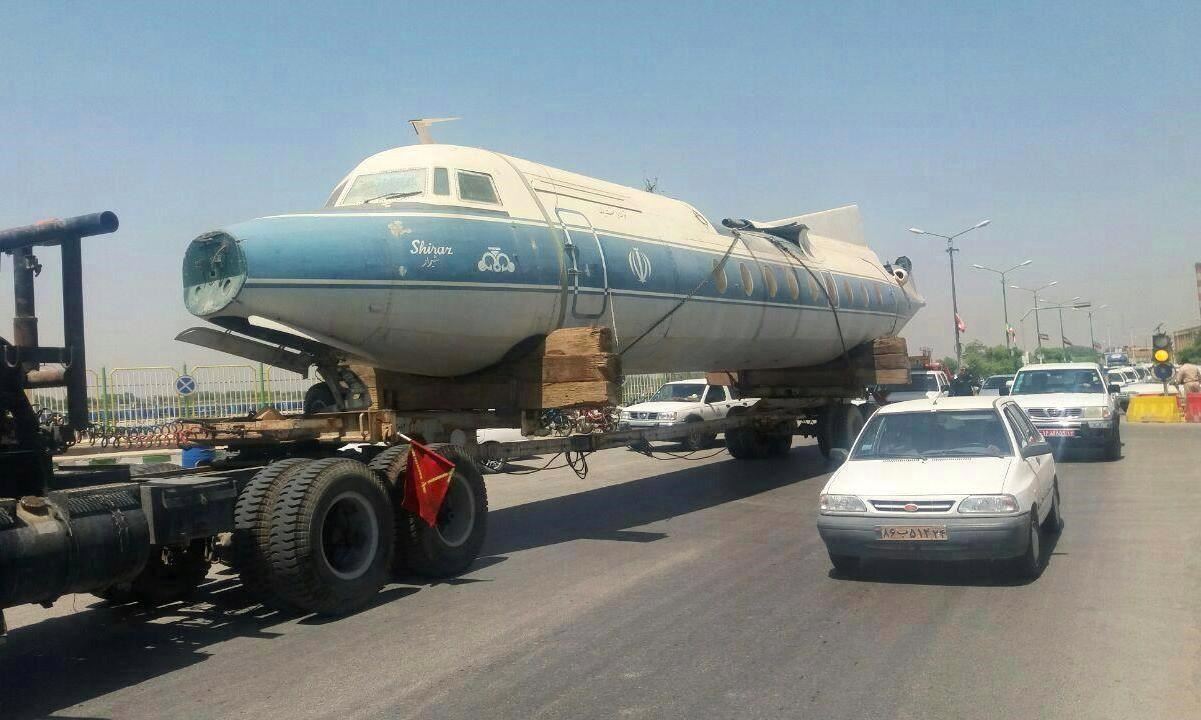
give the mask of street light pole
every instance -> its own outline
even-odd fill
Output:
[[[1053,281],[1037,289],[1032,289],[1014,285],[1009,286],[1013,289],[1021,290],[1032,293],[1034,304],[1033,312],[1035,316],[1036,330],[1038,350],[1038,361],[1041,362],[1042,358],[1042,338],[1039,307],[1039,293],[1044,290],[1057,285],[1059,281]]]
[[[955,343],[956,359],[957,365],[962,365],[962,352],[961,335],[959,327],[960,319],[958,312],[956,280],[955,274],[954,253],[959,250],[954,245],[954,239],[968,232],[987,226],[991,221],[986,219],[971,227],[949,236],[925,231],[918,228],[908,228],[909,231],[916,234],[942,238],[947,241],[947,251],[950,261],[951,284],[953,308],[953,320]]]
[[[1063,352],[1064,362],[1068,362],[1069,361],[1068,357],[1066,339],[1064,331],[1064,326],[1062,310],[1064,306],[1064,302],[1060,302],[1058,309],[1059,326],[1061,338],[1061,351]],[[1069,300],[1070,303],[1074,303],[1080,300],[1080,296],[1076,296]]]
[[[1090,336],[1090,347],[1095,352],[1097,351],[1096,346],[1097,345],[1094,332],[1093,316],[1095,312],[1099,312],[1110,306],[1108,304],[1104,304],[1088,312]]]
[[[1026,260],[1008,269],[1003,271],[973,263],[973,268],[994,273],[1000,276],[1000,280],[1002,289],[1005,344],[1007,351],[1011,346],[1010,334],[1010,327],[1008,319],[1007,302],[1007,288],[1006,275],[1009,273],[1031,264],[1033,260]]]

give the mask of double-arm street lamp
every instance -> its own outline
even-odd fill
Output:
[[[1033,311],[1035,315],[1036,327],[1036,336],[1040,359],[1041,361],[1042,341],[1042,337],[1039,313],[1039,293],[1046,289],[1057,285],[1059,281],[1053,281],[1036,289],[1026,288],[1015,285],[1009,286],[1014,289],[1032,293],[1033,297],[1034,305]]]
[[[972,267],[976,269],[991,272],[999,275],[1002,289],[1005,343],[1008,350],[1011,344],[1010,333],[1011,328],[1009,323],[1007,307],[1007,293],[1006,274],[1027,266],[1031,264],[1033,260],[1027,260],[1006,270],[1000,270],[978,264],[973,264]]]
[[[953,307],[953,322],[957,365],[962,365],[962,346],[960,336],[960,318],[958,313],[954,258],[954,253],[958,251],[953,242],[958,237],[970,231],[984,227],[990,224],[990,220],[985,219],[971,227],[951,235],[946,235],[930,232],[917,228],[908,228],[909,232],[941,238],[947,241],[946,251],[950,259],[951,284]]]

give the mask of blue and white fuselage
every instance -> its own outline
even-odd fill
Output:
[[[200,236],[188,249],[184,265],[184,301],[192,313],[226,327],[246,321],[284,328],[379,368],[430,376],[456,376],[489,367],[522,341],[566,326],[599,325],[613,328],[625,372],[793,367],[827,362],[860,342],[898,332],[924,301],[862,242],[857,208],[852,206],[722,234],[687,203],[479,149],[442,145],[419,145],[385,151],[365,160],[342,181],[322,210],[263,217]],[[791,235],[770,230],[781,225],[795,228]]]

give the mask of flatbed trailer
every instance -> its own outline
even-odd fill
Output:
[[[136,476],[129,466],[53,468],[53,454],[64,434],[87,428],[80,238],[115,231],[116,216],[105,213],[0,232],[0,251],[13,253],[17,311],[15,343],[0,340],[7,362],[0,365],[0,639],[4,633],[3,608],[26,603],[48,604],[64,594],[88,592],[113,601],[157,605],[185,597],[203,581],[214,562],[235,568],[248,591],[267,605],[290,611],[335,615],[361,608],[399,571],[440,578],[464,573],[478,556],[487,531],[487,490],[478,463],[547,454],[582,455],[604,449],[683,439],[699,427],[688,424],[475,444],[475,430],[491,427],[537,428],[537,411],[391,410],[376,402],[366,409],[287,416],[269,408],[251,417],[185,421],[188,442],[224,447],[228,455],[211,468]],[[751,406],[734,408],[727,417],[701,422],[706,435],[724,434],[726,448],[736,460],[786,455],[796,434],[816,437],[823,452],[850,444],[865,419],[854,401],[896,347],[893,341],[882,355],[877,347],[867,376],[850,366],[747,372],[736,379],[744,396],[761,398]],[[64,348],[48,348],[38,345],[33,300],[33,246],[56,246],[63,250]],[[412,438],[454,463],[436,520],[429,524],[403,505]],[[41,426],[25,394],[30,388],[66,386],[69,412],[65,426]],[[597,398],[613,397],[613,381],[604,358],[594,379]],[[382,378],[377,388],[390,397],[413,400],[399,381]],[[543,380],[563,367],[562,358],[540,369]],[[578,394],[580,385],[562,382],[558,388]],[[42,364],[62,364],[63,370],[43,370]],[[549,398],[546,385],[532,397]]]

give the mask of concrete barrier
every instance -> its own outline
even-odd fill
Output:
[[[1201,393],[1187,393],[1185,403],[1185,418],[1187,422],[1194,423],[1201,423]]]
[[[1182,415],[1177,396],[1173,395],[1138,395],[1131,398],[1126,413],[1127,422],[1156,423],[1178,423],[1183,421]]]

